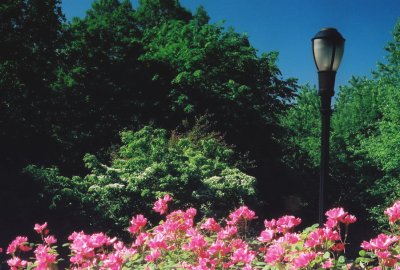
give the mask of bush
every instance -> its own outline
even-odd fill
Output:
[[[133,238],[131,242],[126,244],[115,238],[109,237],[103,233],[97,233],[89,235],[82,232],[74,232],[69,236],[71,253],[70,257],[71,269],[188,269],[192,270],[209,269],[268,269],[335,268],[345,266],[347,262],[341,254],[345,248],[348,224],[355,222],[355,217],[350,215],[341,208],[332,209],[326,212],[328,218],[324,228],[311,227],[301,232],[294,232],[294,228],[301,223],[301,219],[293,216],[284,216],[278,219],[264,220],[265,228],[258,237],[251,237],[248,233],[248,227],[251,221],[257,218],[254,212],[244,205],[231,213],[222,225],[212,218],[207,218],[196,224],[194,220],[198,210],[191,208],[184,210],[169,211],[167,203],[173,199],[167,194],[163,197],[157,200],[153,207],[154,211],[166,216],[166,219],[157,226],[146,231],[147,218],[140,214],[132,217],[128,230]],[[43,243],[38,245],[29,244],[26,237],[19,236],[10,245],[6,252],[13,257],[6,262],[13,269],[47,269],[57,263],[56,241],[55,237],[50,235],[46,224],[36,224],[34,229],[40,234]],[[36,259],[27,259],[32,249]]]
[[[86,155],[84,160],[89,172],[85,177],[75,176],[70,178],[61,176],[57,169],[51,168],[45,169],[30,165],[26,170],[30,173],[44,185],[48,197],[52,198],[50,204],[55,208],[68,207],[82,215],[88,216],[94,222],[115,231],[121,230],[129,220],[133,213],[144,212],[150,212],[154,199],[167,193],[173,193],[177,207],[186,207],[190,206],[198,208],[208,215],[219,216],[236,207],[255,195],[255,178],[245,174],[240,170],[241,166],[235,160],[234,151],[223,143],[219,137],[214,134],[193,134],[189,133],[184,135],[173,134],[169,137],[166,130],[148,126],[136,132],[128,131],[121,133],[122,145],[116,153],[112,154],[111,165],[102,164],[94,155]]]
[[[140,214],[132,217],[128,230],[132,237],[132,242],[124,243],[103,233],[86,234],[82,231],[72,233],[69,237],[70,243],[62,246],[68,246],[70,250],[70,269],[136,269],[151,270],[156,269],[205,270],[240,269],[248,270],[267,269],[399,269],[400,265],[400,226],[400,200],[385,211],[392,229],[392,234],[381,234],[368,242],[364,241],[361,245],[360,257],[353,261],[347,260],[344,256],[348,226],[356,221],[355,217],[350,215],[341,208],[335,208],[326,212],[327,220],[324,227],[320,228],[316,225],[299,232],[294,232],[294,228],[301,223],[301,219],[293,216],[285,216],[275,219],[264,221],[265,229],[256,237],[248,236],[248,227],[251,221],[257,218],[254,212],[246,206],[242,206],[231,213],[222,225],[212,218],[206,218],[197,224],[193,221],[198,211],[192,207],[184,210],[169,211],[168,203],[172,200],[171,196],[166,195],[155,202],[153,210],[167,217],[159,225],[146,231],[147,218]],[[27,237],[19,236],[8,246],[6,253],[13,257],[6,262],[12,270],[25,269],[50,269],[57,268],[58,257],[55,237],[49,234],[47,223],[35,225],[34,229],[41,237],[42,243],[36,245],[28,242]],[[29,254],[33,251],[34,257]]]

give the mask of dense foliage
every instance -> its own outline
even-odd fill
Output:
[[[135,10],[129,0],[96,0],[83,18],[75,18],[68,22],[64,18],[58,0],[8,0],[0,4],[0,85],[1,91],[0,116],[1,170],[0,197],[14,207],[1,210],[8,219],[0,219],[0,229],[12,228],[21,230],[39,216],[51,217],[65,226],[67,219],[72,218],[71,224],[85,223],[74,213],[83,209],[76,200],[65,203],[72,212],[66,212],[66,207],[53,211],[59,204],[50,203],[51,211],[46,211],[48,205],[61,191],[55,188],[51,189],[54,193],[48,197],[41,184],[34,181],[30,174],[20,173],[30,164],[51,169],[47,173],[59,171],[67,179],[85,179],[88,169],[83,166],[82,159],[88,153],[97,156],[99,163],[106,163],[120,143],[120,132],[124,130],[137,131],[150,124],[157,128],[176,130],[183,134],[192,128],[197,118],[207,114],[213,131],[220,132],[228,143],[238,146],[234,157],[247,154],[257,163],[258,169],[242,171],[256,176],[263,175],[265,167],[276,168],[279,162],[274,156],[280,152],[276,139],[280,131],[277,118],[287,108],[296,88],[295,79],[284,80],[276,64],[277,53],[259,54],[250,44],[247,36],[226,28],[221,24],[210,24],[206,11],[200,7],[193,14],[184,8],[175,0],[142,0]],[[265,197],[280,198],[270,187],[274,176],[267,174],[267,178],[260,180],[258,186],[264,188]],[[221,170],[214,175],[224,178],[237,177],[242,173],[232,170]],[[188,182],[201,178],[194,175]],[[175,175],[180,182],[185,176]],[[7,230],[8,237],[12,236],[12,230]],[[26,209],[25,204],[31,205],[33,209]],[[16,223],[23,228],[12,227]]]
[[[119,150],[112,154],[112,159],[109,166],[100,163],[94,155],[86,155],[84,160],[89,172],[85,177],[76,176],[69,178],[59,175],[58,169],[42,169],[31,165],[27,170],[43,183],[45,194],[52,207],[68,212],[76,210],[76,215],[85,214],[92,225],[103,225],[102,228],[122,230],[133,213],[143,212],[148,213],[151,209],[153,200],[165,193],[173,193],[178,207],[191,206],[200,209],[207,215],[220,216],[241,203],[251,201],[251,197],[255,195],[255,178],[242,172],[234,159],[234,151],[221,143],[216,135],[202,135],[197,129],[184,136],[174,134],[170,137],[166,130],[146,127],[136,132],[127,131],[121,134],[122,144]],[[74,201],[74,205],[67,204]]]

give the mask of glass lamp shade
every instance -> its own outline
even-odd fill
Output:
[[[312,40],[312,45],[314,60],[317,67],[318,71],[332,71],[336,72],[341,62],[343,56],[344,50],[344,42],[345,40],[342,36],[336,29],[332,28],[324,28],[319,31]]]

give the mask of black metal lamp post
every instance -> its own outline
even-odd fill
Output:
[[[322,124],[321,129],[321,150],[320,173],[319,202],[319,223],[321,227],[323,224],[324,200],[324,184],[328,178],[329,170],[329,138],[330,128],[331,106],[331,99],[334,94],[334,88],[336,72],[341,62],[344,50],[344,42],[345,40],[337,30],[333,28],[324,28],[319,31],[312,40],[312,47],[314,60],[318,70],[319,88],[318,94],[321,96],[321,118]]]

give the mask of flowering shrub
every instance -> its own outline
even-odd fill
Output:
[[[147,220],[143,215],[138,214],[131,219],[128,229],[132,236],[131,243],[124,243],[103,233],[87,234],[83,232],[74,232],[69,236],[70,260],[70,269],[76,270],[81,269],[141,269],[145,270],[164,269],[198,270],[237,269],[249,270],[262,269],[389,269],[400,269],[400,249],[398,232],[395,227],[400,220],[400,201],[385,211],[393,228],[392,234],[381,234],[376,238],[362,244],[361,257],[352,262],[346,260],[344,256],[348,226],[356,221],[356,217],[349,214],[341,208],[335,208],[326,212],[327,221],[323,227],[313,226],[297,233],[294,228],[301,223],[301,219],[293,216],[283,216],[277,219],[264,220],[265,227],[257,237],[249,237],[247,227],[251,221],[257,218],[254,212],[244,205],[230,214],[222,225],[212,218],[207,218],[196,224],[194,220],[198,210],[191,208],[168,212],[168,203],[173,199],[168,194],[156,201],[153,210],[165,216],[165,220],[153,228],[146,230]],[[50,269],[56,265],[58,255],[54,245],[57,241],[55,237],[49,234],[47,223],[35,225],[34,229],[41,237],[43,243],[35,245],[28,243],[27,237],[19,236],[8,246],[6,253],[12,256],[7,262],[12,270],[27,269]],[[33,251],[34,257],[27,255]]]
[[[377,261],[378,266],[375,267],[374,270],[389,269],[400,269],[400,224],[400,201],[396,201],[392,207],[387,208],[384,212],[388,217],[391,230],[391,232],[386,234],[382,233],[375,238],[371,239],[369,242],[365,241],[360,245],[364,250],[359,254],[363,257],[356,259],[362,267],[372,261]]]
[[[233,210],[232,206],[237,205],[241,202],[251,202],[254,197],[256,179],[244,173],[243,169],[251,164],[244,160],[240,161],[235,156],[234,150],[229,147],[215,134],[209,134],[201,127],[196,125],[193,130],[185,134],[170,133],[166,130],[147,126],[137,132],[129,131],[121,133],[122,146],[112,155],[106,165],[93,155],[85,155],[84,162],[89,172],[85,177],[78,176],[68,177],[62,175],[58,169],[52,168],[42,168],[38,166],[29,166],[24,170],[33,176],[43,186],[46,197],[50,199],[51,208],[61,211],[66,210],[86,219],[98,226],[108,225],[113,234],[124,229],[133,213],[147,213],[151,211],[153,200],[166,193],[174,193],[174,202],[177,207],[190,204],[201,210],[203,214],[223,217],[222,209]]]

